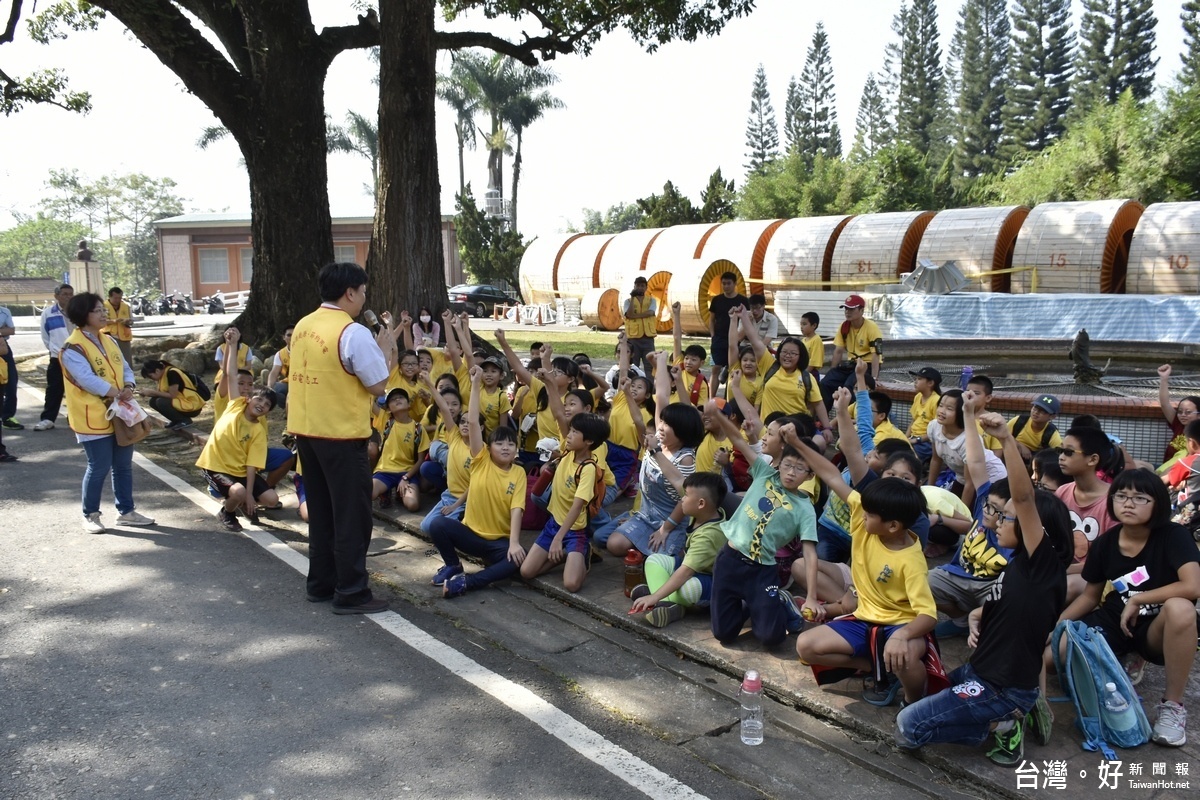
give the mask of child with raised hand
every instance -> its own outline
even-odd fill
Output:
[[[420,495],[417,481],[422,455],[428,448],[420,423],[412,419],[409,413],[409,398],[406,390],[395,388],[386,395],[386,406],[389,416],[381,432],[382,440],[380,456],[372,478],[372,499],[383,497],[394,490],[406,509],[414,513],[420,506]]]
[[[444,473],[445,488],[436,504],[421,521],[420,529],[430,535],[433,521],[442,517],[460,520],[464,517],[466,498],[471,479],[470,470],[472,455],[469,445],[469,413],[455,412],[451,406],[451,400],[455,395],[436,393],[427,373],[420,373],[420,379],[435,401],[435,407],[442,420],[446,465]],[[420,465],[420,473],[424,479],[429,465],[438,463],[428,459]],[[476,398],[472,392],[472,402]]]
[[[196,465],[201,468],[210,487],[224,499],[224,504],[218,515],[222,527],[230,532],[242,529],[235,515],[243,507],[248,518],[255,522],[259,503],[270,508],[278,505],[278,496],[264,478],[267,453],[267,430],[262,418],[275,407],[276,400],[274,392],[268,389],[251,390],[243,398],[238,381],[224,377],[222,382],[227,386],[230,400],[225,412],[216,422]],[[239,331],[231,327],[224,333],[226,358],[223,367],[225,376],[237,374],[236,355],[238,351]]]
[[[691,518],[683,555],[672,556],[662,553],[651,554],[645,561],[646,584],[633,588],[630,614],[645,614],[645,620],[655,627],[661,628],[682,618],[689,608],[708,608],[712,594],[712,575],[715,559],[727,542],[721,527],[723,516],[720,509],[727,489],[720,477],[711,473],[697,472],[684,479],[684,495],[680,503],[684,514]]]
[[[420,380],[419,359],[417,353],[411,350],[405,350],[399,353],[397,364],[390,374],[385,388],[388,393],[395,388],[403,388],[410,398],[410,416],[420,420],[431,406],[432,400],[432,394],[422,384]]]
[[[954,474],[954,493],[962,495],[969,483],[966,473],[966,439],[963,407],[964,394],[961,390],[953,389],[943,393],[937,407],[936,418],[928,424],[926,434],[933,447],[927,482],[930,486],[937,485],[938,478],[943,468],[949,468]],[[1007,476],[1005,465],[990,451],[985,451],[985,464],[989,478],[993,483]]]
[[[973,527],[963,539],[951,561],[929,572],[929,582],[937,608],[951,618],[935,627],[935,634],[941,639],[968,635],[968,614],[986,602],[999,575],[1012,558],[1012,550],[1000,544],[997,532],[1000,516],[1010,497],[1007,478],[992,484],[985,463],[985,450],[981,436],[977,432],[977,410],[983,404],[979,398],[971,397],[964,401],[964,418],[966,433],[967,473],[976,489]]]
[[[466,499],[466,485],[470,484],[471,494],[461,521],[454,515],[439,515],[430,520],[428,531],[445,564],[433,578],[433,585],[443,585],[443,597],[452,598],[517,574],[527,555],[520,541],[521,524],[526,495],[526,474],[515,462],[518,450],[517,433],[511,427],[503,426],[493,430],[485,448],[480,409],[480,391],[472,391],[466,416],[468,441],[466,473],[462,497]],[[482,570],[469,575],[464,574],[458,551],[484,560],[488,565]],[[474,366],[468,373],[473,384],[482,384],[482,370]],[[462,442],[451,434],[451,458],[456,461],[454,445]]]
[[[874,672],[874,686],[864,686],[863,699],[875,705],[890,705],[902,685],[906,702],[912,703],[924,696],[929,683],[926,663],[928,637],[937,623],[937,611],[928,586],[926,561],[920,543],[910,529],[927,508],[921,489],[898,478],[881,478],[868,484],[861,493],[848,487],[835,468],[802,442],[797,442],[799,450],[830,488],[851,507],[851,575],[858,594],[858,606],[853,616],[844,616],[800,634],[796,646],[801,661],[806,665]],[[883,643],[882,659],[885,675],[875,670],[876,658],[870,642]],[[826,612],[818,606],[815,610],[815,621],[823,621]],[[871,635],[873,626],[881,629],[878,639]]]
[[[1056,490],[1054,494],[1067,505],[1074,528],[1074,561],[1068,569],[1068,602],[1075,600],[1085,588],[1086,582],[1081,576],[1085,560],[1092,543],[1115,523],[1108,501],[1110,482],[1123,468],[1123,458],[1102,429],[1086,426],[1072,426],[1064,437],[1059,453],[1059,469],[1073,481]]]
[[[1039,655],[1065,603],[1065,568],[1070,559],[1070,526],[1065,507],[1049,492],[1034,490],[1018,448],[1001,415],[989,413],[979,417],[985,432],[1002,442],[1011,494],[997,520],[998,544],[1013,553],[1003,572],[1003,580],[996,580],[983,605],[971,611],[968,645],[975,648],[968,663],[949,674],[951,687],[904,708],[897,717],[896,743],[911,750],[938,741],[979,746],[995,731],[996,742],[987,757],[999,764],[1013,767],[1022,761],[1025,726],[1044,745],[1049,735],[1049,710],[1038,691]],[[975,469],[982,468],[976,455]]]
[[[704,431],[700,413],[690,404],[669,402],[671,381],[667,353],[656,353],[658,364],[655,371],[656,393],[655,430],[646,434],[646,456],[642,461],[638,479],[641,501],[640,506],[619,524],[615,521],[596,529],[594,539],[597,544],[605,545],[613,555],[624,556],[632,546],[645,555],[660,551],[673,555],[681,550],[684,542],[683,515],[680,505],[684,479],[696,470],[696,449],[703,439]]]
[[[497,357],[485,357],[482,363],[478,365],[482,370],[482,378],[480,389],[483,393],[479,407],[485,419],[484,437],[499,427],[511,425],[510,415],[512,408],[509,398],[502,384],[504,376],[504,363]],[[471,352],[472,344],[469,321],[466,317],[453,320],[452,329],[463,352]],[[475,389],[472,381],[472,394]]]
[[[1158,367],[1158,398],[1163,415],[1172,434],[1172,438],[1165,448],[1163,458],[1164,465],[1169,469],[1176,459],[1186,454],[1186,439],[1183,428],[1190,422],[1200,418],[1200,396],[1187,396],[1181,399],[1178,404],[1173,404],[1170,397],[1169,380],[1172,374],[1171,364],[1164,364]]]
[[[730,369],[740,369],[739,389],[747,402],[747,405],[739,401],[739,408],[757,408],[762,390],[762,376],[758,371],[758,357],[753,347],[748,344],[742,344],[739,324],[741,320],[741,307],[735,307],[729,311],[729,343],[728,362]],[[726,398],[733,399],[732,391],[727,391]],[[733,387],[733,379],[729,378],[729,387]]]
[[[799,441],[792,424],[785,425],[782,434],[786,441],[778,461],[778,469],[770,465],[740,433],[732,420],[722,414],[717,417],[727,436],[749,464],[753,481],[737,510],[721,527],[729,543],[717,556],[714,564],[711,609],[711,624],[714,637],[724,645],[730,645],[739,635],[748,620],[753,634],[767,648],[780,644],[788,632],[798,632],[803,624],[802,613],[789,593],[780,589],[776,552],[796,538],[801,538],[803,554],[811,557],[811,581],[816,580],[816,521],[810,498],[799,488],[813,473],[805,459],[794,447]],[[806,606],[812,615],[817,611],[814,597]]]
[[[711,395],[710,387],[702,371],[708,356],[707,351],[701,346],[693,344],[684,349],[682,343],[681,302],[674,302],[672,308],[674,350],[670,374],[672,382],[670,402],[685,402],[701,408]]]
[[[637,475],[642,445],[648,425],[653,419],[653,401],[649,399],[654,388],[645,377],[627,377],[629,372],[629,349],[623,331],[618,337],[618,390],[613,397],[609,420],[611,432],[607,461],[619,489],[623,490],[631,484]]]
[[[783,339],[773,355],[758,335],[756,326],[749,312],[741,308],[740,315],[746,335],[757,358],[757,370],[763,377],[760,405],[760,415],[765,419],[775,412],[790,414],[803,413],[810,414],[819,420],[823,429],[829,429],[828,413],[821,395],[818,382],[808,370],[808,352],[802,342],[790,336]]]
[[[575,592],[581,588],[586,578],[588,566],[587,507],[595,495],[598,465],[592,451],[607,439],[610,431],[608,423],[596,414],[582,413],[571,417],[564,447],[566,451],[554,474],[549,509],[550,516],[541,533],[521,565],[521,576],[528,580],[559,564],[564,564],[563,584],[566,591]]]
[[[579,373],[578,365],[570,358],[553,356],[552,351],[544,349],[541,358],[540,377],[535,377],[508,344],[505,330],[497,329],[494,333],[497,342],[505,354],[510,368],[519,381],[526,385],[536,401],[536,427],[538,440],[548,438],[559,439],[562,434],[549,404],[549,388],[553,388],[561,400],[567,391],[574,386]]]
[[[1170,520],[1170,499],[1163,481],[1148,469],[1133,469],[1116,476],[1106,497],[1108,511],[1117,523],[1092,543],[1080,575],[1087,584],[1081,594],[1062,613],[1061,620],[1082,620],[1088,627],[1099,628],[1118,659],[1132,654],[1166,667],[1166,682],[1153,727],[1152,741],[1165,746],[1182,746],[1186,741],[1187,714],[1182,702],[1196,652],[1197,630],[1196,600],[1200,598],[1200,556],[1188,529]],[[1043,661],[1052,669],[1053,662],[1048,647]],[[1133,669],[1135,681],[1140,680],[1140,669]],[[1107,583],[1114,589],[1104,596]]]

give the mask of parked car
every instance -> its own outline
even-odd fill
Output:
[[[467,312],[478,318],[491,316],[496,305],[505,304],[513,304],[517,302],[516,298],[498,287],[490,285],[472,285],[462,284],[453,287],[448,291],[450,308],[456,312]]]

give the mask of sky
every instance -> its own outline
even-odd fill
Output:
[[[753,78],[759,63],[764,66],[779,126],[789,78],[800,75],[816,24],[823,21],[829,38],[843,143],[849,148],[862,87],[869,72],[879,74],[899,0],[845,0],[832,6],[807,0],[759,0],[753,14],[730,22],[718,36],[691,43],[671,43],[649,55],[621,31],[602,39],[589,57],[560,57],[549,64],[561,80],[551,90],[567,107],[551,111],[524,133],[519,226],[528,239],[580,225],[584,207],[600,210],[660,191],[667,179],[695,201],[716,167],[740,186],[745,174],[745,135]],[[188,212],[249,213],[249,193],[237,146],[230,139],[200,150],[195,143],[202,130],[219,122],[181,82],[115,20],[107,20],[97,32],[79,33],[48,46],[33,44],[23,29],[14,43],[0,47],[0,63],[11,75],[54,66],[65,68],[73,89],[92,92],[93,112],[83,117],[52,107],[30,107],[0,121],[0,230],[15,224],[12,212],[35,212],[50,169],[76,169],[89,178],[134,172],[175,180]],[[326,110],[338,122],[351,110],[370,116],[378,106],[372,64],[363,52],[347,52],[335,59],[326,82]],[[334,153],[329,160],[331,210],[334,216],[373,216],[367,162],[356,156]],[[1179,18],[1182,0],[1155,0],[1159,84],[1173,78],[1184,40]],[[443,213],[452,214],[459,181],[452,111],[439,103],[438,144]],[[352,24],[356,16],[347,0],[310,0],[316,26]],[[467,179],[480,199],[487,182],[485,150],[466,151]],[[960,2],[940,0],[939,27],[945,52],[957,20]],[[467,17],[454,27],[498,31],[493,23]],[[449,55],[441,54],[438,71],[449,71]],[[511,159],[505,159],[505,187],[511,181]]]

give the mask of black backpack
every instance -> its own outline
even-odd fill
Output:
[[[1055,426],[1052,422],[1048,422],[1043,432],[1041,442],[1040,449],[1044,449],[1048,448],[1053,437],[1058,432]],[[1012,434],[1015,439],[1027,425],[1031,416],[1027,413],[1018,415],[1015,422]]]
[[[192,383],[198,395],[205,401],[211,400],[212,395],[210,389],[200,376],[200,374],[181,371]]]

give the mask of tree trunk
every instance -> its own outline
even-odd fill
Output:
[[[438,180],[435,124],[436,92],[435,4],[429,0],[382,0],[380,7],[380,185],[368,269],[371,279],[368,305],[377,311],[390,310],[396,315],[402,309],[416,310],[425,305],[437,313],[448,305],[441,232],[440,185]]]
[[[522,133],[521,129],[516,129],[516,146],[514,155],[512,185],[512,191],[510,203],[509,229],[513,231],[517,231],[517,207],[519,182],[522,163],[522,154],[521,150],[522,142]]]
[[[465,141],[462,124],[456,125],[457,141],[457,148],[460,190],[459,195],[465,194],[465,163],[464,159]]]

